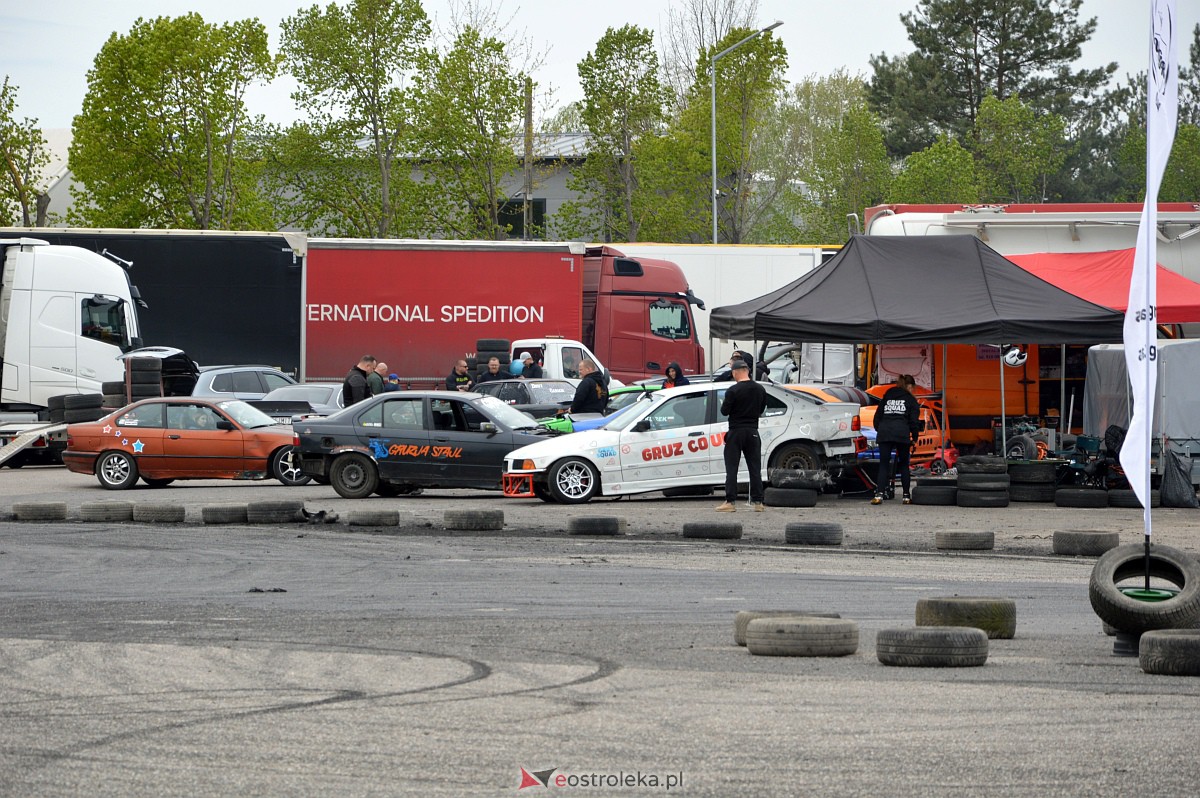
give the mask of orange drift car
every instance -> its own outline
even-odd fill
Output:
[[[311,479],[301,473],[293,454],[293,432],[290,426],[280,426],[270,417],[242,401],[185,397],[144,399],[93,422],[69,424],[67,448],[62,458],[69,471],[95,475],[104,489],[130,489],[140,477],[150,487],[160,487],[179,479],[277,479],[285,485],[303,485]]]

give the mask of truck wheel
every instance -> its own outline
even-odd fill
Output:
[[[298,456],[293,446],[284,446],[274,452],[270,462],[270,472],[272,476],[286,486],[298,486],[308,484],[311,480],[310,476],[305,475],[301,469]]]
[[[556,463],[551,467],[549,475],[549,491],[556,501],[567,504],[585,503],[599,492],[599,477],[592,465],[581,458],[569,458]]]
[[[823,468],[824,464],[821,456],[811,445],[800,443],[792,443],[782,447],[775,453],[773,468],[799,470],[818,470]]]
[[[108,451],[101,454],[97,460],[95,468],[96,475],[102,487],[109,490],[128,489],[138,480],[138,469],[135,461],[128,453],[121,451]]]
[[[378,472],[373,462],[365,455],[351,452],[340,456],[335,460],[330,471],[330,481],[336,492],[344,498],[357,499],[369,497],[377,489],[379,480]]]

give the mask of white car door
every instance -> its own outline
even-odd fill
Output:
[[[671,398],[659,404],[640,421],[622,433],[620,451],[622,478],[626,484],[663,481],[662,487],[667,487],[705,482],[711,473],[709,435],[711,426],[707,422],[709,390],[701,390]]]

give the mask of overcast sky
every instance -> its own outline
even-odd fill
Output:
[[[126,34],[138,16],[177,16],[196,10],[210,23],[257,16],[268,29],[273,49],[278,47],[279,22],[311,4],[300,0],[39,0],[32,2],[4,1],[0,19],[5,41],[0,49],[0,71],[19,87],[17,115],[36,118],[44,129],[69,127],[86,91],[86,74],[97,52],[112,33]],[[916,7],[916,0],[759,0],[760,24],[784,21],[773,33],[781,38],[789,53],[789,81],[842,68],[869,77],[869,56],[883,52],[893,55],[912,50],[898,15]],[[524,32],[536,49],[549,48],[544,66],[533,76],[541,85],[554,87],[556,105],[580,98],[576,65],[608,28],[631,23],[658,30],[666,29],[670,0],[495,0],[514,33]],[[1116,60],[1120,76],[1146,69],[1150,0],[1083,0],[1083,17],[1097,17],[1097,32],[1084,51],[1079,66],[1091,67]],[[270,121],[285,123],[295,120],[288,81],[281,78],[269,86],[252,89],[247,99],[252,112],[265,114]],[[1200,21],[1200,0],[1177,0],[1180,36],[1179,60],[1186,62],[1193,27]],[[429,16],[445,18],[450,4],[445,0],[424,0]]]

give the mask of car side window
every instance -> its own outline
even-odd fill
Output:
[[[665,402],[646,417],[652,430],[666,430],[697,426],[705,423],[707,399],[706,394],[693,394],[673,398]]]
[[[563,376],[567,378],[576,379],[580,377],[578,369],[578,365],[583,359],[583,353],[581,349],[577,347],[564,347],[562,350],[562,358]]]
[[[490,420],[466,402],[453,402],[454,406],[461,416],[461,419],[467,430],[476,432],[481,431],[481,425]]]
[[[383,404],[375,404],[358,415],[356,421],[356,426],[370,428],[379,428],[383,426]]]
[[[153,403],[136,407],[118,417],[116,422],[119,427],[155,428],[163,428],[163,403]]]
[[[243,371],[233,373],[233,390],[237,392],[259,393],[264,391],[257,371]]]
[[[787,411],[786,403],[774,396],[768,392],[766,396],[766,406],[762,416],[764,418],[786,415]]]
[[[284,386],[292,384],[285,378],[273,372],[263,372],[261,375],[266,384],[267,391],[271,391]]]
[[[211,386],[211,390],[215,392],[221,392],[232,393],[234,389],[233,373],[222,373],[214,376]]]
[[[495,395],[501,400],[509,404],[527,403],[528,399],[525,390],[525,386],[519,383],[506,383],[501,385],[498,391]]]
[[[407,430],[411,431],[424,429],[424,407],[423,400],[419,398],[389,400],[381,404],[383,424],[387,429]]]
[[[455,416],[453,404],[450,400],[440,399],[431,399],[430,406],[432,425],[432,429],[445,431],[462,429],[459,424]]]
[[[167,425],[168,429],[189,430],[215,430],[217,421],[222,420],[222,417],[208,405],[172,404],[167,406]]]

